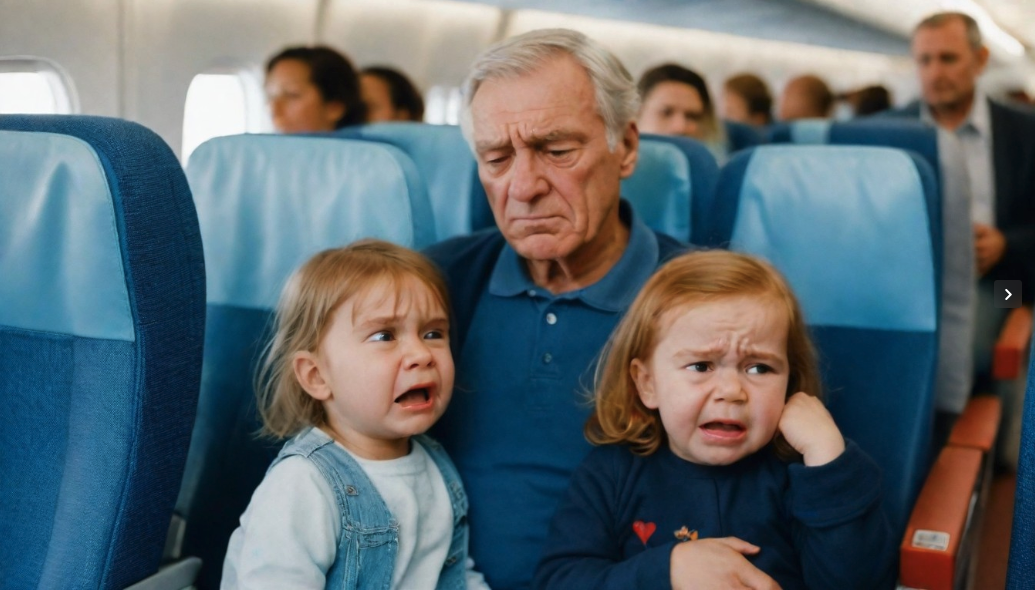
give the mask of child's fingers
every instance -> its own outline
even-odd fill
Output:
[[[819,399],[799,391],[791,396],[784,408],[778,427],[787,442],[796,450],[803,455],[804,463],[808,466],[817,466],[825,464],[837,458],[844,451],[845,440],[829,412]]]
[[[736,537],[715,538],[715,541],[719,542],[744,555],[754,555],[760,551],[760,547],[754,545]]]
[[[780,586],[769,576],[760,570],[754,568],[740,572],[741,583],[744,584],[744,587],[752,590],[781,590]]]

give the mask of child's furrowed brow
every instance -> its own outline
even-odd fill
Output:
[[[358,323],[356,324],[357,328],[365,328],[386,327],[396,324],[400,319],[400,317],[396,315],[382,315],[384,316],[379,316],[364,318]]]
[[[745,356],[755,359],[775,364],[785,362],[787,356],[776,351],[757,348],[755,347],[747,347],[744,351]]]
[[[721,354],[725,351],[725,347],[718,345],[699,347],[689,347],[680,349],[675,352],[674,356],[681,358],[689,358],[708,357]]]

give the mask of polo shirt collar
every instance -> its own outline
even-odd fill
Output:
[[[656,235],[634,213],[630,205],[622,199],[619,206],[620,219],[630,228],[629,241],[620,259],[604,277],[595,283],[584,288],[554,296],[531,280],[523,260],[507,242],[500,253],[493,269],[488,288],[489,294],[505,297],[512,297],[525,293],[552,298],[578,299],[587,304],[602,311],[619,312],[628,308],[642,286],[654,271],[658,261],[659,249]]]

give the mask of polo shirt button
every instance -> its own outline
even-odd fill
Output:
[[[531,297],[535,297],[536,295],[536,291],[533,289],[529,289],[527,292],[527,294]]]
[[[552,362],[552,355],[549,353],[545,353],[542,358],[544,363],[548,364]]]
[[[546,322],[550,325],[552,325],[556,324],[557,320],[557,316],[553,313],[547,313],[545,317]]]

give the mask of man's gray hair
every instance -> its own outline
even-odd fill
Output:
[[[605,124],[607,141],[610,151],[615,149],[629,122],[635,119],[640,101],[636,86],[630,74],[616,57],[596,41],[579,32],[566,29],[543,29],[529,32],[503,41],[485,50],[475,61],[463,86],[463,109],[459,122],[465,138],[473,149],[471,103],[481,84],[488,80],[520,77],[531,73],[559,55],[568,54],[584,67],[594,86],[597,109]]]
[[[916,32],[922,29],[939,28],[957,19],[963,22],[966,32],[967,42],[974,51],[979,51],[982,46],[982,38],[979,26],[976,20],[969,15],[961,12],[948,11],[933,14],[925,18],[914,28],[913,34],[915,37]]]

